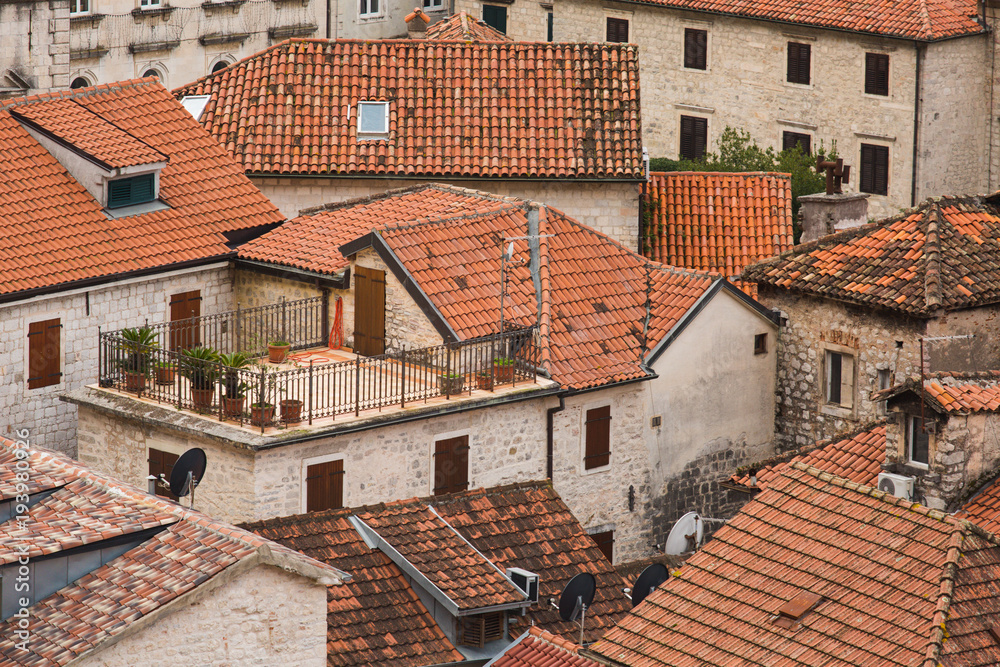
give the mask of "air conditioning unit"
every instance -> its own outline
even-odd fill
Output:
[[[885,472],[881,472],[878,477],[878,486],[879,490],[906,500],[912,500],[914,493],[914,477],[901,475]]]
[[[525,593],[530,601],[537,603],[539,599],[539,575],[520,568],[506,568],[506,576],[511,579],[515,585]]]

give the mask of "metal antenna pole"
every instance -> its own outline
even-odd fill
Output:
[[[584,603],[582,603],[582,598],[579,598],[581,602],[581,612],[580,635],[580,646],[583,646],[584,642],[584,631],[586,611],[587,605]]]

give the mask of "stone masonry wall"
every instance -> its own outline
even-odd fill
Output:
[[[503,2],[482,2],[478,0],[455,0],[454,12],[464,11],[472,17],[481,19],[483,15],[482,4],[489,4],[507,7],[507,35],[516,41],[545,42],[548,38],[548,14],[553,11],[553,2],[540,2],[536,0],[515,0],[511,3]],[[554,27],[555,34],[558,35],[558,27]]]
[[[0,320],[6,343],[0,353],[0,423],[9,434],[15,428],[30,428],[32,438],[38,445],[76,455],[76,420],[74,407],[59,401],[58,396],[68,390],[95,382],[97,376],[98,330],[107,331],[169,320],[169,299],[171,294],[197,289],[202,293],[202,313],[206,314],[232,309],[232,283],[229,267],[190,271],[96,287],[88,291],[81,290],[66,295],[56,294],[0,307]],[[61,319],[62,383],[29,391],[27,387],[28,328],[30,323],[55,318]]]
[[[632,250],[638,248],[638,207],[640,183],[542,181],[430,179],[424,182],[440,182],[506,196],[515,196],[552,206],[571,217],[608,235]],[[378,194],[391,189],[418,185],[420,180],[347,178],[279,178],[251,176],[252,182],[289,218],[297,216],[299,211],[310,207]],[[377,221],[384,224],[392,221]]]
[[[137,665],[153,666],[186,664],[207,667],[293,665],[297,667],[324,667],[327,663],[326,588],[309,579],[263,564],[243,573],[197,601],[168,615],[149,627],[80,662],[81,667],[131,667]]]
[[[31,0],[20,2],[0,2],[0,88],[9,85],[4,79],[7,69],[13,70],[31,86],[27,94],[33,94],[65,88],[69,85],[70,37],[69,0],[52,0],[48,1]]]

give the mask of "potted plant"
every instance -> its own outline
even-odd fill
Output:
[[[120,348],[124,353],[124,357],[120,361],[125,377],[125,387],[127,391],[133,391],[139,393],[145,388],[146,377],[149,371],[150,359],[150,354],[158,345],[158,335],[148,326],[124,328],[120,331],[121,343]]]
[[[251,423],[258,426],[270,424],[274,418],[275,408],[273,398],[277,390],[276,386],[277,380],[274,374],[274,369],[262,364],[254,364],[259,366],[260,373],[255,374],[258,378],[259,386],[251,387],[250,395],[253,401],[250,406],[251,414]]]
[[[456,373],[441,373],[438,377],[438,385],[441,392],[449,395],[462,393],[464,386],[464,375]]]
[[[219,378],[219,353],[212,347],[196,347],[181,351],[182,358],[179,370],[191,383],[192,401],[196,410],[206,410],[211,408],[216,383]]]
[[[301,421],[301,413],[303,405],[303,401],[296,399],[284,399],[278,402],[281,410],[281,420],[287,424],[298,423]]]
[[[228,354],[219,354],[218,361],[225,367],[223,373],[223,382],[225,394],[222,398],[223,412],[226,417],[240,418],[244,411],[245,398],[244,391],[247,385],[241,381],[239,370],[248,367],[251,362],[250,357],[244,353],[237,352]]]
[[[496,357],[494,360],[494,374],[495,382],[499,384],[504,384],[513,380],[515,359],[504,357]]]
[[[170,384],[174,383],[176,375],[176,364],[171,361],[159,361],[154,364],[155,375],[157,384],[162,385]]]
[[[271,340],[268,344],[269,361],[274,364],[282,363],[285,359],[290,348],[290,344],[286,341],[282,339]]]
[[[476,375],[476,380],[477,388],[483,390],[492,390],[494,382],[491,370],[481,370]]]

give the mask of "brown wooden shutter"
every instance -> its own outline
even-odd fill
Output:
[[[59,384],[62,378],[61,365],[61,321],[57,318],[29,324],[28,339],[28,389],[34,389]]]
[[[383,355],[385,348],[385,272],[355,265],[355,321],[354,342],[355,352],[367,356]]]
[[[614,531],[604,531],[606,532],[594,533],[590,535],[609,563],[613,563],[614,539]]]
[[[860,191],[875,194],[886,195],[887,191],[889,160],[889,147],[865,144],[861,144],[861,176],[859,186]]]
[[[150,447],[148,461],[148,474],[159,478],[161,474],[169,482],[173,467],[180,456],[167,452],[151,448]],[[165,486],[157,482],[155,486],[156,491],[156,495],[169,498],[175,501],[179,499],[170,491],[169,486]]]
[[[440,495],[467,490],[468,483],[469,450],[468,435],[437,441],[435,445],[434,462],[434,482],[433,495]]]
[[[175,350],[192,348],[200,344],[200,327],[197,321],[187,321],[201,316],[201,304],[202,298],[199,290],[185,292],[171,295],[170,300],[170,349]]]
[[[343,482],[344,476],[343,459],[307,466],[306,479],[306,512],[313,512],[331,509],[338,509],[343,507]]]
[[[885,54],[867,53],[866,58],[865,83],[865,93],[870,94],[888,96],[888,86],[889,56]]]
[[[585,433],[585,453],[584,460],[586,470],[610,465],[610,424],[611,420],[610,405],[598,408],[588,410],[586,414]]]
[[[809,84],[810,80],[811,50],[811,46],[808,44],[789,42],[787,46],[787,81],[792,83]]]
[[[684,55],[684,66],[687,68],[705,70],[707,65],[707,31],[687,28],[685,32]]]
[[[811,155],[811,136],[808,134],[785,131],[783,134],[783,141],[782,150],[790,150],[798,144],[806,155]]]
[[[707,141],[707,119],[697,117],[681,116],[681,130],[680,155],[681,159],[696,160],[702,158],[705,153]]]
[[[606,18],[606,42],[625,43],[629,41],[629,21],[625,19],[613,18]]]

